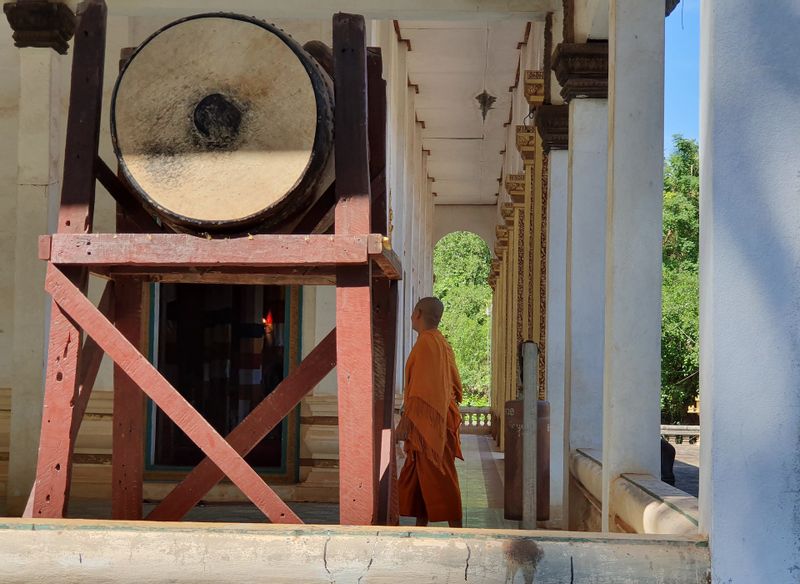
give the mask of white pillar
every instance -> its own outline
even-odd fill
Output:
[[[569,105],[569,162],[567,216],[567,267],[565,396],[567,407],[565,421],[568,437],[566,457],[575,448],[602,448],[603,361],[605,276],[606,190],[608,131],[607,99],[573,99]]]
[[[563,518],[569,525],[571,510],[569,456],[576,448],[603,449],[602,427],[605,269],[605,229],[608,126],[607,99],[587,99],[572,99],[569,104],[569,131],[566,266],[566,308],[564,403],[564,499],[562,507]]]
[[[608,531],[611,511],[610,484],[622,473],[644,473],[660,477],[659,423],[662,253],[664,22],[664,3],[635,0],[610,0],[608,188],[606,265],[605,346],[603,430],[603,530]]]
[[[701,251],[700,266],[701,402],[700,529],[710,536],[713,582],[750,583],[797,582],[800,577],[800,325],[800,209],[798,163],[800,156],[800,109],[797,104],[800,86],[796,37],[800,15],[797,2],[788,1],[753,4],[744,0],[705,0],[701,5]]]
[[[567,150],[551,150],[549,156],[548,236],[547,255],[548,276],[547,281],[547,298],[548,304],[546,328],[547,332],[546,355],[546,382],[550,407],[550,450],[551,472],[550,492],[551,522],[557,523],[566,517],[562,512],[566,483],[564,479],[568,470],[568,461],[564,454],[564,396],[566,304],[567,190],[568,156]]]
[[[63,75],[67,58],[57,55],[53,49],[21,48],[20,53],[20,77],[16,214],[12,216],[16,226],[14,261],[14,311],[12,359],[13,367],[9,448],[9,469],[7,495],[8,513],[16,514],[23,509],[35,476],[42,408],[46,319],[49,303],[44,292],[44,263],[37,259],[37,243],[39,235],[48,233],[48,208],[60,199],[60,164],[63,147],[61,128]]]

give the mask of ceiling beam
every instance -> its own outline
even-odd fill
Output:
[[[548,12],[560,7],[560,0],[455,0],[361,0],[341,0],[335,4],[318,0],[294,0],[290,3],[283,0],[229,0],[225,5],[225,11],[252,14],[273,19],[294,18],[312,19],[319,18],[330,18],[334,12],[346,12],[362,14],[367,18],[383,19],[436,20],[456,21],[461,20],[501,20],[513,18],[532,20],[543,20]],[[179,2],[164,2],[160,0],[108,0],[110,14],[134,16],[153,16],[178,17],[201,12],[214,12],[220,9],[219,0],[183,0]]]

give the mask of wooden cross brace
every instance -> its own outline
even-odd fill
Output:
[[[201,491],[207,484],[209,489],[225,475],[273,522],[302,523],[295,513],[288,507],[243,458],[286,413],[290,411],[312,386],[305,383],[324,376],[333,366],[330,355],[335,344],[335,333],[331,333],[316,350],[315,362],[299,367],[295,373],[298,377],[302,371],[303,382],[295,376],[284,381],[284,391],[277,390],[266,399],[230,435],[231,444],[227,442],[216,431],[125,337],[83,294],[62,271],[48,263],[45,288],[62,311],[91,337],[97,344],[208,457],[176,490],[177,494],[157,515],[173,518],[178,509],[190,509],[207,491]],[[330,368],[320,367],[319,363],[327,363]],[[196,498],[190,505],[186,497]],[[39,497],[34,497],[34,509]]]

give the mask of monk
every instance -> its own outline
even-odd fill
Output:
[[[426,526],[428,522],[447,521],[451,527],[462,527],[462,509],[461,496],[454,458],[463,459],[459,435],[461,420],[458,404],[462,401],[462,387],[452,348],[438,329],[444,308],[440,300],[429,296],[418,301],[411,316],[412,327],[418,334],[418,338],[407,360],[405,374],[404,406],[397,432],[398,439],[404,441],[404,450],[407,457],[398,481],[400,515],[416,517],[416,526]]]

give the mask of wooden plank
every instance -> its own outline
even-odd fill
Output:
[[[373,524],[377,518],[377,483],[374,397],[371,285],[371,265],[364,267],[339,267],[337,271],[337,361],[340,473],[340,523],[345,524]],[[368,110],[365,24],[362,16],[339,13],[333,19],[334,78],[336,99],[335,146],[337,152],[348,154],[336,156],[336,178],[337,200],[335,215],[335,231],[337,235],[370,232],[370,177],[368,143]]]
[[[51,263],[47,269],[46,289],[60,308],[68,312],[70,317],[97,341],[99,345],[156,404],[242,491],[272,522],[301,523],[299,519],[261,478],[187,401],[85,297],[71,281]]]
[[[114,388],[112,450],[112,519],[141,519],[142,513],[145,440],[145,395],[119,364],[114,365]],[[143,311],[144,297],[142,281],[125,277],[116,282],[115,325],[119,332],[139,351],[144,348]]]
[[[402,275],[402,266],[398,256],[392,249],[385,249],[379,254],[371,255],[372,260],[373,260],[383,276],[391,280],[400,280]]]
[[[106,24],[106,7],[103,0],[88,0],[79,7],[74,46],[61,199],[56,230],[62,233],[82,233],[91,231],[95,193],[94,160],[98,150],[102,101]],[[71,477],[71,456],[74,445],[75,428],[74,403],[79,391],[78,365],[81,351],[81,332],[54,302],[51,309],[43,410],[33,502],[30,511],[33,517],[63,517],[66,511]],[[76,268],[66,274],[81,291],[86,290],[87,270]]]
[[[229,435],[225,439],[241,456],[245,456],[300,403],[303,397],[315,387],[336,365],[336,329],[333,329],[311,352],[293,372],[276,387],[274,391],[261,401]],[[205,458],[181,483],[176,486],[146,518],[152,520],[172,521],[180,519],[193,507],[225,476],[209,458]]]
[[[368,235],[366,230],[361,234],[313,235],[260,235],[230,239],[206,239],[192,235],[178,234],[108,234],[52,235],[51,262],[61,265],[84,265],[88,266],[117,265],[160,267],[206,267],[245,266],[251,268],[290,266],[336,265],[355,265],[368,263],[368,254],[382,251],[381,235]]]
[[[292,285],[312,285],[317,286],[336,285],[335,268],[329,267],[324,268],[280,269],[262,269],[255,273],[247,268],[228,268],[224,271],[212,269],[165,269],[157,268],[117,267],[96,269],[91,272],[103,277],[117,278],[123,276],[135,276],[149,282],[200,284],[238,284],[283,286]]]

